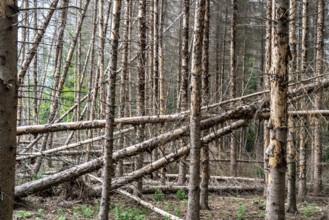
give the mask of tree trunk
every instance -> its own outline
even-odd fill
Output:
[[[313,184],[315,193],[320,193],[322,186],[322,182],[321,178],[322,172],[321,162],[322,154],[322,141],[321,120],[319,116],[314,119],[315,126],[314,135],[314,180]],[[324,30],[324,0],[317,0],[318,7],[317,16],[317,28],[316,49],[315,72],[317,76],[321,75],[324,68],[323,67],[324,50],[323,47],[324,42],[323,38]],[[322,90],[321,90],[315,94],[315,109],[322,109],[322,101],[323,97]],[[321,78],[318,78],[317,81],[321,81]]]
[[[229,73],[230,79],[230,98],[235,98],[236,94],[236,69],[237,71],[236,64],[236,29],[237,9],[238,11],[237,5],[237,1],[235,0],[231,0],[232,13],[231,24],[231,38],[230,59],[230,75]],[[233,132],[231,135],[230,152],[230,157],[231,161],[230,168],[230,172],[232,176],[237,176],[237,161],[236,163],[237,157],[237,132]]]
[[[137,70],[138,72],[138,79],[137,100],[137,115],[141,116],[145,115],[145,65],[146,55],[145,57],[146,49],[146,0],[139,0],[138,15],[138,29],[139,37],[138,41],[139,45]],[[137,130],[137,138],[138,142],[144,141],[145,135],[144,133],[145,127],[144,125],[140,125]],[[135,183],[134,191],[134,195],[140,197],[142,189],[142,179]],[[143,165],[143,152],[135,158],[135,169],[140,169]]]
[[[285,218],[284,196],[285,192],[285,180],[286,166],[287,166],[285,157],[286,155],[287,133],[287,101],[288,79],[288,68],[289,48],[288,44],[289,28],[289,0],[276,0],[273,5],[272,12],[274,14],[275,22],[273,25],[273,40],[270,76],[271,90],[271,103],[269,124],[271,135],[270,143],[266,150],[266,155],[268,158],[268,167],[269,171],[267,193],[266,214],[265,219],[270,219],[272,220]]]
[[[16,142],[16,131],[17,109],[17,59],[17,47],[16,43],[17,39],[17,17],[18,9],[14,0],[6,0],[0,4],[0,83],[0,102],[1,106],[0,121],[0,158],[0,171],[0,219],[7,220],[12,220],[14,200],[15,172]]]
[[[122,0],[114,0],[112,13],[111,36],[111,53],[112,55],[110,59],[109,79],[108,84],[106,102],[106,119],[105,132],[104,139],[105,137],[104,158],[103,183],[102,188],[101,201],[99,215],[100,220],[108,220],[110,198],[109,194],[111,186],[111,180],[113,173],[113,160],[112,156],[113,152],[113,137],[114,129],[115,105],[116,85],[115,87],[116,79],[116,75],[118,55],[119,30],[120,26],[121,1]]]
[[[264,90],[266,90],[270,89],[269,74],[270,74],[271,62],[272,32],[272,0],[266,0],[266,32],[265,41],[266,39],[265,46],[265,68],[264,77]],[[265,158],[265,151],[270,142],[269,130],[267,125],[269,121],[265,120],[264,121],[264,148],[265,146],[264,153],[264,171],[265,169],[264,176],[264,196],[266,196],[266,191],[268,179],[268,175]]]
[[[180,104],[181,108],[180,110],[184,111],[188,110],[188,96],[189,68],[188,70],[189,58],[188,44],[189,36],[189,9],[190,1],[188,0],[183,0],[183,24],[182,37],[181,35],[182,41],[182,56],[181,65],[182,63],[181,72],[181,83],[180,92],[181,96]],[[178,184],[182,185],[185,184],[186,180],[187,167],[186,162],[186,158],[183,157],[179,164],[179,173]],[[184,142],[188,142],[185,140],[181,141]]]
[[[196,0],[195,20],[194,25],[193,48],[192,58],[191,81],[191,85],[192,89],[191,94],[191,103],[190,126],[190,143],[191,147],[190,156],[190,176],[188,188],[189,188],[188,199],[188,205],[187,220],[196,220],[200,219],[200,159],[201,137],[201,127],[200,123],[201,119],[201,87],[202,65],[202,54],[203,32],[204,23],[205,5],[205,0]]]
[[[300,132],[299,155],[299,167],[298,190],[298,199],[302,202],[305,198],[307,189],[306,186],[306,160],[307,136],[307,119],[303,118],[302,117],[300,124]],[[306,78],[307,70],[307,66],[308,44],[308,0],[303,0],[302,5],[303,9],[302,10],[302,37],[301,41],[302,45],[301,64],[301,72],[302,76],[301,79],[305,79]],[[305,102],[301,101],[301,109],[305,109]]]
[[[296,194],[296,151],[297,153],[296,144],[296,136],[295,121],[293,117],[288,117],[288,131],[287,148],[288,152],[287,153],[288,171],[287,180],[288,178],[287,205],[287,212],[292,213],[297,213]],[[296,78],[296,62],[297,56],[296,47],[297,49],[296,42],[296,21],[297,5],[296,0],[290,0],[290,14],[289,21],[290,19],[289,30],[289,44],[291,55],[291,59],[289,65],[289,82],[295,82]]]
[[[209,101],[209,95],[210,90],[209,85],[209,34],[210,12],[210,1],[206,0],[205,5],[204,29],[203,37],[202,58],[202,97],[203,95],[202,101],[202,105],[204,106],[208,105]],[[201,181],[200,188],[201,186],[200,201],[200,205],[201,209],[209,209],[208,199],[208,195],[209,175],[210,177],[209,170],[209,145],[207,145],[202,147],[201,152]],[[208,131],[203,131],[206,132]]]

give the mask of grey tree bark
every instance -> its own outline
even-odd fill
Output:
[[[192,89],[191,94],[191,103],[190,126],[190,143],[191,147],[190,156],[190,176],[188,188],[189,188],[188,199],[188,205],[187,220],[196,220],[200,219],[200,159],[201,137],[201,127],[200,123],[201,119],[201,87],[202,65],[202,54],[203,32],[204,24],[205,4],[205,0],[196,0],[195,20],[194,24],[193,45],[192,61],[191,78],[191,85]]]

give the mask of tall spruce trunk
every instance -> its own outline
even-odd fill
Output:
[[[322,186],[322,182],[321,178],[322,172],[321,160],[322,156],[322,140],[321,121],[320,117],[316,117],[314,121],[315,125],[314,138],[314,174],[313,172],[314,178],[314,193],[320,193]],[[323,65],[324,51],[323,46],[324,42],[323,38],[324,32],[324,0],[318,0],[317,3],[318,5],[317,10],[317,28],[316,49],[315,72],[317,76],[323,74]],[[322,91],[315,94],[315,109],[322,109],[322,102],[323,96]],[[321,81],[321,77],[316,80]]]
[[[292,117],[288,117],[288,131],[287,148],[288,152],[287,153],[288,171],[287,180],[288,178],[287,205],[287,212],[292,213],[297,213],[296,194],[296,152],[297,154],[296,145],[296,138],[295,119]],[[296,75],[297,46],[296,43],[296,17],[297,5],[296,0],[290,0],[290,13],[289,36],[289,43],[291,54],[291,60],[289,66],[289,82],[294,82],[296,79],[295,75]],[[292,111],[293,109],[291,106],[290,108]]]
[[[231,22],[231,38],[230,59],[230,75],[229,73],[230,79],[230,98],[235,98],[237,92],[236,91],[236,38],[236,29],[237,11],[238,9],[236,0],[231,0],[232,15]],[[237,139],[236,134],[238,133],[234,131],[231,135],[230,152],[230,172],[231,176],[237,176]]]
[[[271,93],[269,126],[271,135],[270,139],[270,143],[266,150],[266,155],[268,158],[268,167],[269,171],[267,193],[266,214],[265,219],[272,220],[285,218],[284,196],[285,192],[285,175],[287,167],[286,159],[287,133],[287,101],[288,79],[288,67],[289,55],[290,55],[288,42],[289,30],[289,0],[275,0],[272,10],[274,16],[273,33],[273,39],[271,65],[270,75]]]
[[[137,67],[138,77],[137,100],[137,113],[139,117],[145,115],[145,63],[146,55],[145,57],[146,49],[146,0],[139,0],[138,15],[138,32],[139,36],[138,41],[139,46],[138,50],[138,60]],[[145,125],[139,125],[137,132],[137,138],[138,142],[144,141],[145,131]],[[141,180],[136,181],[134,189],[134,195],[140,197],[142,193],[142,178]],[[135,158],[135,170],[142,168],[143,164],[143,152]]]
[[[307,136],[307,118],[302,117],[300,124],[300,132],[299,155],[299,166],[298,189],[298,199],[302,202],[305,198],[307,189],[306,186],[306,155],[307,141],[308,143]],[[301,75],[302,73],[301,80],[306,78],[307,71],[308,37],[308,0],[303,0],[302,5],[303,9],[302,10],[302,37],[301,41],[302,45],[301,64]],[[304,109],[306,106],[305,102],[301,101],[301,109]]]
[[[201,137],[201,128],[200,124],[201,116],[201,87],[202,65],[202,54],[203,32],[204,21],[205,5],[205,0],[197,0],[196,3],[195,18],[193,40],[193,45],[191,77],[191,85],[192,89],[191,94],[191,102],[190,125],[190,144],[191,148],[190,153],[190,176],[188,188],[189,188],[188,199],[188,207],[187,220],[199,220],[200,218],[200,173],[200,159]]]
[[[0,6],[0,104],[1,108],[0,115],[0,165],[0,220],[11,220],[13,212],[14,198],[16,151],[16,131],[17,109],[17,44],[16,46],[17,38],[17,13],[16,2],[13,0],[5,0]]]
[[[266,26],[265,47],[265,61],[264,82],[264,90],[270,89],[269,74],[270,74],[271,62],[272,32],[272,0],[266,0]],[[265,148],[264,153],[264,159],[266,158],[265,153],[265,151],[270,141],[269,130],[267,126],[268,122],[267,120],[264,120],[264,144]],[[266,197],[266,191],[268,176],[268,172],[266,172],[267,166],[266,168],[266,163],[264,163],[264,168],[265,172],[264,173],[264,177],[265,181],[264,182],[264,194]]]
[[[203,37],[202,58],[202,94],[203,98],[202,99],[202,105],[204,106],[209,104],[209,97],[210,93],[209,82],[209,35],[210,13],[210,4],[209,0],[206,0],[205,5],[204,29]],[[200,201],[200,207],[203,209],[209,209],[208,198],[208,188],[210,175],[209,172],[209,145],[201,147],[201,181],[200,188],[201,186]],[[207,131],[204,132],[207,133]]]
[[[104,160],[103,181],[101,197],[101,202],[99,214],[99,218],[103,220],[107,220],[109,211],[110,196],[109,194],[111,186],[111,179],[113,175],[113,161],[112,157],[113,151],[113,134],[115,125],[114,123],[115,111],[116,79],[116,74],[118,55],[119,30],[120,26],[121,2],[122,0],[114,0],[112,13],[113,15],[111,27],[111,49],[110,68],[108,86],[107,90],[106,107],[106,116],[105,135]]]
[[[181,76],[181,80],[180,95],[181,99],[180,101],[181,111],[185,111],[188,110],[188,85],[189,71],[188,67],[189,61],[188,41],[189,39],[189,7],[190,1],[188,0],[183,0],[183,20],[182,41],[182,45]],[[180,185],[184,185],[186,181],[187,166],[186,163],[187,156],[186,156],[181,159],[181,161],[179,164],[179,171],[178,184]],[[182,144],[185,145],[187,141],[183,137]]]

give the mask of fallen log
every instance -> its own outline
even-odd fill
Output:
[[[263,183],[264,181],[263,179],[255,178],[240,177],[236,177],[220,176],[210,176],[210,179],[220,180],[227,181],[241,181],[254,182],[258,182]],[[166,177],[169,178],[177,178],[178,176],[178,174],[166,174]],[[186,175],[187,178],[189,178],[189,175]]]
[[[218,194],[235,193],[251,193],[260,192],[264,191],[263,186],[209,186],[209,192],[220,193]],[[148,194],[152,194],[158,189],[165,193],[175,193],[179,190],[184,190],[188,193],[188,186],[182,186],[173,185],[169,186],[144,186],[143,189],[143,193]]]
[[[147,202],[123,190],[115,190],[121,194],[126,196],[132,199],[138,203],[139,204],[161,215],[167,219],[176,220],[184,220],[180,218],[165,211],[161,209],[156,207],[150,203]]]
[[[103,158],[98,158],[93,160],[57,173],[31,182],[25,183],[21,185],[15,187],[15,197],[21,197],[41,191],[46,189],[50,187],[70,180],[99,169],[103,166]],[[173,152],[158,160],[140,169],[133,172],[127,176],[118,180],[113,181],[111,189],[116,189],[122,186],[157,170],[168,164],[177,160],[182,156],[188,154],[190,149],[187,146],[180,149],[176,152]],[[232,123],[231,125],[223,128],[215,132],[217,135],[208,135],[203,138],[204,143],[208,143],[212,141],[220,135],[224,135],[230,133],[233,129],[237,129],[248,123],[244,120],[240,120],[240,121]],[[116,161],[126,155],[117,152],[113,153],[113,160]],[[129,152],[132,154],[132,151]],[[138,147],[136,151],[139,149]]]

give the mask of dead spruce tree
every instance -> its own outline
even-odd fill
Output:
[[[17,13],[16,2],[13,0],[5,0],[0,2],[0,104],[1,108],[0,115],[0,165],[0,219],[5,220],[12,220],[14,200],[15,173],[16,141],[16,131],[17,109],[17,47],[16,43],[17,39]]]
[[[104,160],[103,185],[102,186],[101,202],[99,214],[99,218],[102,220],[107,220],[109,212],[109,205],[110,199],[109,194],[111,186],[111,178],[113,174],[113,161],[112,157],[113,151],[113,136],[115,124],[114,125],[115,107],[115,102],[116,88],[115,84],[116,80],[116,75],[118,52],[119,32],[120,24],[121,4],[121,0],[113,0],[113,7],[112,11],[113,15],[111,27],[111,49],[112,55],[110,59],[110,63],[109,80],[107,89],[106,106],[106,114],[105,137]]]
[[[289,29],[289,0],[275,0],[273,5],[272,12],[274,16],[273,33],[273,39],[270,78],[271,89],[270,98],[270,117],[268,125],[270,129],[270,143],[265,153],[268,158],[268,167],[269,171],[268,180],[267,193],[266,214],[265,219],[272,220],[285,218],[284,196],[285,192],[285,175],[287,167],[286,159],[287,131],[287,102],[288,80],[288,60],[290,55],[288,43]]]
[[[191,78],[191,85],[192,89],[191,94],[191,102],[190,125],[190,143],[191,147],[190,156],[190,176],[188,188],[189,188],[188,199],[188,207],[187,220],[196,220],[200,219],[200,186],[199,188],[200,180],[200,159],[201,137],[201,128],[200,124],[201,118],[201,87],[202,65],[202,54],[203,32],[204,20],[205,4],[205,0],[197,0],[196,2],[195,19],[194,28],[192,61]]]

